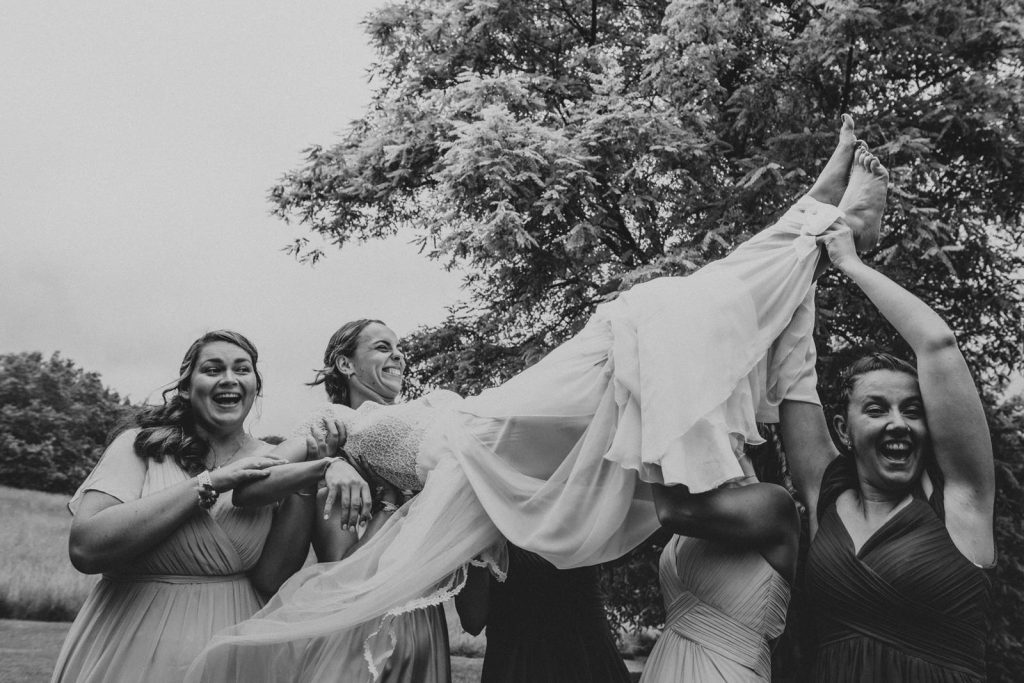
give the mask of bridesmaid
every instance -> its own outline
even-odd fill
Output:
[[[783,403],[783,433],[794,481],[810,511],[812,543],[807,564],[807,590],[819,640],[811,679],[832,682],[879,680],[962,682],[985,680],[985,639],[990,587],[984,570],[994,564],[996,555],[993,532],[994,468],[990,436],[981,400],[952,331],[931,308],[888,278],[861,262],[854,251],[849,229],[834,228],[820,238],[836,268],[858,286],[915,352],[917,367],[886,354],[872,354],[853,363],[844,373],[838,412],[833,423],[841,445],[841,455],[831,441],[821,408],[804,402]],[[858,150],[857,163],[876,172],[885,172],[867,150]]]
[[[135,418],[136,426],[118,435],[68,505],[74,517],[69,546],[71,561],[80,572],[102,575],[73,623],[59,656],[52,680],[56,683],[181,682],[190,663],[215,632],[251,616],[288,576],[300,568],[308,546],[312,502],[289,496],[276,511],[268,506],[245,510],[232,505],[233,488],[267,476],[269,467],[284,462],[268,454],[272,447],[248,435],[242,426],[261,388],[256,349],[243,335],[225,330],[208,333],[193,343],[184,356],[175,386],[165,392],[163,405],[144,407]]]
[[[238,498],[245,505],[266,504],[292,492],[317,498],[317,509],[325,513],[315,520],[313,544],[320,563],[341,561],[372,538],[405,501],[404,493],[373,474],[364,462],[357,472],[345,459],[335,457],[346,437],[344,425],[338,418],[396,402],[401,393],[406,362],[395,333],[380,320],[360,319],[345,323],[331,336],[324,354],[324,364],[311,385],[324,385],[330,401],[296,430],[297,437],[281,444],[275,452],[290,462],[274,469],[268,478],[244,488]],[[393,619],[394,650],[380,669],[376,683],[448,683],[451,679],[448,634],[443,605],[437,604],[410,611]],[[291,672],[294,680],[360,680],[367,670],[362,651],[370,630],[356,638],[324,638],[311,647],[298,669]],[[322,476],[325,486],[317,490]],[[358,472],[366,472],[367,483]],[[317,458],[305,459],[315,451]]]
[[[596,566],[560,570],[538,555],[508,544],[508,576],[503,583],[491,578],[487,569],[472,567],[466,588],[454,599],[464,629],[476,636],[486,625],[487,643],[480,683],[628,683],[631,679],[611,633],[600,594]]]

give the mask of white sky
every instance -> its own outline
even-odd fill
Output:
[[[249,336],[260,350],[266,393],[250,427],[256,435],[287,432],[310,408],[325,399],[321,388],[306,388],[331,333],[345,320],[367,316],[386,320],[399,335],[443,319],[445,305],[460,297],[459,276],[445,272],[402,240],[333,249],[317,267],[302,266],[279,250],[295,236],[311,234],[270,217],[266,192],[283,173],[301,164],[301,150],[311,143],[333,143],[370,100],[366,70],[373,56],[359,21],[379,0],[349,0],[290,2],[236,1],[92,2],[13,0],[0,9],[0,352],[59,351],[85,369],[101,373],[105,384],[136,401],[158,398],[157,390],[174,378],[182,355],[191,341],[209,329],[233,328]]]

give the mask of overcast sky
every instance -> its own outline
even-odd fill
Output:
[[[301,161],[304,146],[334,142],[370,100],[366,70],[373,56],[359,21],[378,1],[335,0],[330,2],[193,1],[147,2],[105,0],[101,3],[5,1],[0,21],[0,352],[58,351],[87,370],[100,372],[106,385],[135,401],[158,399],[158,390],[173,378],[187,345],[206,330],[231,327],[249,336],[260,350],[266,393],[250,426],[255,435],[285,432],[324,397],[322,390],[303,387],[319,364],[328,336],[344,321],[367,315],[385,320],[401,335],[444,318],[444,306],[460,297],[459,278],[429,261],[403,240],[347,247],[314,267],[299,264],[280,249],[304,231],[270,216],[266,190]]]

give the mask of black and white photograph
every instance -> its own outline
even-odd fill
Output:
[[[25,683],[1014,683],[1024,669],[1024,0],[954,3],[937,0],[400,0],[42,3],[13,0],[0,11],[0,662],[0,682]]]

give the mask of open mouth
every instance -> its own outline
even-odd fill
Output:
[[[241,403],[242,397],[240,393],[234,392],[225,392],[214,395],[211,399],[218,405],[224,407],[234,407]]]
[[[402,377],[402,373],[401,369],[388,367],[383,369],[382,374],[394,377],[400,378]]]
[[[905,441],[890,441],[882,444],[878,447],[878,451],[882,456],[891,461],[902,463],[908,461],[914,452],[912,444]]]

